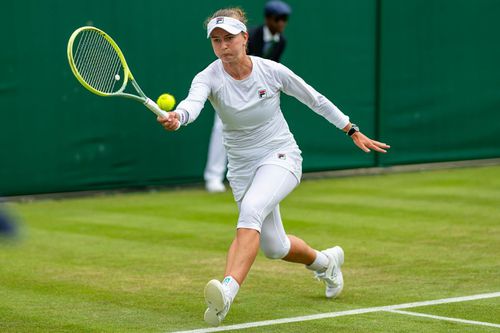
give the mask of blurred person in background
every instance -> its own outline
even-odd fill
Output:
[[[249,31],[249,37],[247,53],[253,55],[279,62],[286,46],[286,39],[283,34],[288,22],[288,19],[292,11],[290,6],[285,2],[277,0],[273,0],[266,3],[264,10],[264,24],[254,28]],[[204,172],[205,187],[208,192],[212,193],[225,192],[226,188],[223,182],[224,181],[227,164],[227,157],[222,136],[222,123],[216,112],[215,115],[209,145],[207,161]]]
[[[12,216],[6,211],[5,207],[3,207],[0,203],[0,239],[4,238],[13,237],[16,235],[16,231],[17,231],[15,222]]]

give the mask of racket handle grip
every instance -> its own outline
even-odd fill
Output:
[[[159,108],[159,107],[155,102],[150,99],[146,97],[146,99],[144,103],[145,106],[158,116],[163,118],[167,118],[168,117],[167,112]]]
[[[150,99],[146,97],[146,99],[144,103],[145,106],[158,116],[164,118],[168,118],[168,113],[165,111],[159,108],[159,107],[155,102]],[[181,125],[179,121],[176,129],[174,130],[178,130],[180,127]]]

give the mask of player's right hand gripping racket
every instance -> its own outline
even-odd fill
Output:
[[[75,30],[68,41],[67,52],[69,63],[73,73],[80,83],[87,89],[100,96],[120,96],[132,99],[140,102],[157,115],[161,117],[168,117],[166,112],[160,109],[157,104],[146,96],[135,80],[127,64],[122,52],[114,40],[108,35],[100,29],[90,26],[85,26]],[[132,82],[131,83],[138,95],[124,92],[128,82]]]

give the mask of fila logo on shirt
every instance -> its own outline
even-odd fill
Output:
[[[259,98],[261,99],[266,97],[267,93],[266,89],[259,89],[258,92]]]

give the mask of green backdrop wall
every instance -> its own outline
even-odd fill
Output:
[[[139,104],[128,100],[98,97],[83,89],[72,75],[66,60],[66,43],[72,31],[81,25],[94,25],[109,33],[120,45],[135,76],[144,91],[152,98],[169,91],[180,100],[186,96],[192,78],[215,58],[204,33],[203,20],[217,8],[236,5],[244,7],[248,14],[250,26],[261,24],[264,1],[143,1],[121,1],[89,0],[82,2],[24,0],[5,3],[0,14],[1,33],[0,38],[0,196],[201,182],[214,112],[208,102],[197,122],[175,133],[166,132],[156,123],[154,115]],[[365,133],[391,143],[392,153],[382,156],[361,153],[340,131],[292,98],[284,96],[282,108],[303,153],[305,171],[325,170],[435,161],[496,157],[500,156],[500,139],[495,133],[499,126],[500,88],[499,46],[496,41],[499,29],[500,2],[493,0],[409,0],[305,1],[289,1],[294,10],[286,32],[289,43],[282,62],[327,96],[355,121]]]
[[[500,45],[497,41],[500,30],[500,1],[490,0],[473,1],[469,0],[382,0],[380,11],[380,67],[379,120],[381,137],[391,142],[394,148],[390,154],[381,157],[381,162],[386,165],[393,164],[471,159],[500,156],[500,138],[498,134],[500,129]]]

